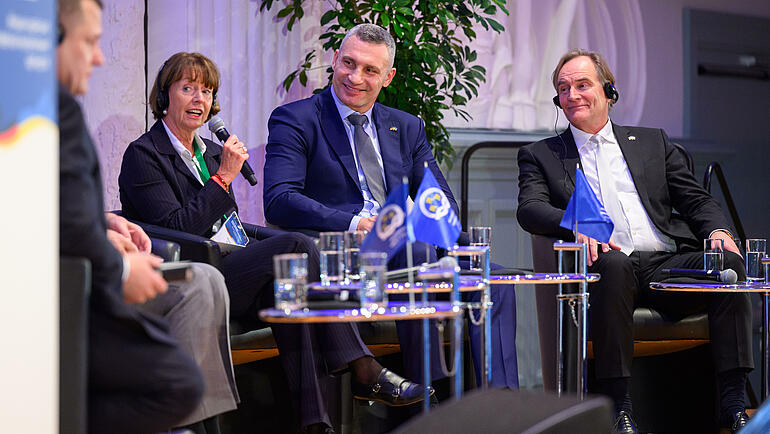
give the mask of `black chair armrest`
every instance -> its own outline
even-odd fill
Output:
[[[178,243],[157,238],[151,238],[152,248],[152,252],[153,254],[162,258],[167,262],[175,262],[180,260],[181,256],[181,248]]]
[[[314,230],[306,229],[287,230],[276,227],[267,227],[245,223],[241,223],[248,236],[260,240],[268,238],[277,235],[295,232],[304,234],[312,238],[319,238],[319,232]]]
[[[248,236],[255,239],[260,240],[266,239],[276,235],[285,234],[289,232],[278,228],[274,228],[257,225],[246,223],[242,223],[243,228]]]
[[[150,237],[173,242],[179,245],[180,249],[180,259],[206,263],[218,268],[220,267],[221,253],[219,245],[215,242],[205,237],[142,222],[137,221],[133,221],[143,229]]]
[[[87,360],[88,336],[88,309],[91,284],[91,264],[88,259],[62,256],[60,260],[59,275],[60,290],[59,309],[59,379],[59,432],[86,433]]]

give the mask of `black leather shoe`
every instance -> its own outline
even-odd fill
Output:
[[[424,399],[424,386],[420,384],[412,382],[392,372],[385,368],[383,368],[374,384],[369,385],[365,385],[352,381],[351,387],[354,398],[361,400],[379,401],[391,406],[404,406],[419,402]],[[430,394],[433,395],[434,391],[431,387]]]
[[[619,434],[638,434],[638,430],[635,423],[632,418],[630,414],[625,411],[620,411],[616,420],[613,426],[613,432]]]
[[[336,434],[335,430],[331,427],[328,426],[324,423],[317,423],[306,427],[302,430],[304,434]]]
[[[744,410],[735,414],[733,423],[730,429],[733,434],[738,432],[748,423],[750,418]]]

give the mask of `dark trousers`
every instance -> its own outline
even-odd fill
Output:
[[[321,422],[331,425],[327,412],[323,393],[318,379],[345,366],[354,360],[371,354],[361,339],[356,326],[350,323],[329,324],[275,325],[271,326],[291,392],[303,426]],[[247,246],[222,258],[222,268],[230,296],[231,316],[235,318],[246,316],[256,318],[258,309],[274,306],[273,288],[274,274],[273,255],[287,253],[308,253],[308,281],[319,281],[319,252],[310,238],[299,233],[288,233],[261,240],[251,240]]]
[[[589,272],[602,274],[600,281],[589,285],[589,333],[593,342],[597,378],[630,377],[633,354],[633,312],[635,305],[653,307],[667,317],[675,319],[704,310],[708,313],[710,338],[713,358],[718,373],[737,368],[753,368],[751,333],[751,308],[749,295],[745,293],[678,293],[650,290],[649,283],[666,279],[661,270],[665,268],[686,268],[701,269],[703,265],[702,252],[681,253],[653,252],[633,252],[629,257],[617,250],[604,253],[600,252],[597,260],[589,268]],[[745,279],[744,266],[740,256],[726,251],[724,268],[731,268],[736,271],[740,281]]]
[[[490,294],[493,305],[491,311],[491,340],[492,344],[491,359],[491,387],[507,387],[511,389],[518,389],[519,385],[516,346],[516,302],[514,285],[492,284],[490,290]],[[483,324],[478,326],[468,322],[469,329],[471,352],[477,384],[481,384],[482,369],[481,346],[485,344],[481,338],[481,331]],[[481,291],[462,293],[464,301],[478,302],[481,298]],[[470,265],[468,260],[460,260],[460,266],[467,270]],[[505,268],[492,262],[489,267],[492,271]],[[478,318],[480,314],[474,309],[474,318]]]
[[[125,319],[117,319],[92,309],[89,320],[88,432],[93,433],[119,432],[129,434],[143,434],[164,431],[176,425],[197,407],[203,392],[203,379],[195,362],[176,345],[172,339],[163,340],[152,337],[137,323],[132,323]],[[158,325],[163,328],[162,320],[158,319]]]

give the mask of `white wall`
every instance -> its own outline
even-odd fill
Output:
[[[106,210],[120,209],[117,179],[123,153],[128,144],[145,132],[144,66],[145,62],[143,28],[144,0],[114,0],[104,2],[103,19],[103,34],[101,40],[101,47],[105,56],[105,63],[102,67],[95,69],[90,80],[89,91],[82,99],[86,121],[98,152],[102,173]]]

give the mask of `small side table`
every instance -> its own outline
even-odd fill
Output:
[[[386,307],[381,307],[371,312],[366,309],[334,309],[314,310],[310,309],[290,310],[283,310],[272,308],[260,310],[259,317],[264,321],[270,323],[290,324],[313,323],[360,322],[397,320],[434,319],[444,319],[461,317],[463,313],[463,306],[448,302],[431,302],[417,303],[411,309],[408,302],[389,302]],[[429,400],[430,378],[426,376],[425,389],[426,399],[423,405],[425,411],[429,411]],[[459,359],[459,353],[462,349],[462,341],[454,342],[455,359]],[[424,362],[426,371],[430,373],[430,357],[425,357]],[[425,353],[429,353],[430,343],[427,339],[424,343],[426,347]],[[461,372],[459,366],[457,373]]]
[[[770,315],[768,315],[768,305],[767,301],[770,294],[770,283],[759,281],[748,281],[735,284],[702,284],[670,283],[650,282],[650,288],[654,290],[677,292],[698,292],[702,293],[717,292],[733,292],[737,293],[746,292],[754,292],[763,294],[763,314],[762,327],[763,331],[762,344],[762,400],[767,399],[770,391],[770,379],[768,376],[770,369],[770,330],[767,329],[770,324]],[[763,261],[767,272],[768,265],[770,258],[764,258]]]

